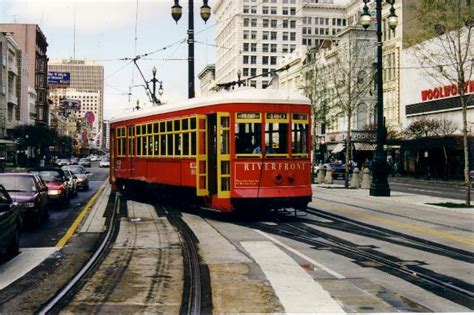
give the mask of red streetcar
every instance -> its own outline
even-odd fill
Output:
[[[173,192],[177,198],[199,198],[206,206],[223,211],[289,208],[303,209],[312,198],[310,150],[310,102],[302,96],[275,90],[241,90],[217,93],[207,97],[197,98],[171,104],[162,105],[139,111],[112,120],[110,128],[111,150],[110,180],[114,190],[146,185],[155,189],[159,194]]]

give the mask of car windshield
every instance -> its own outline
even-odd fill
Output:
[[[17,175],[2,175],[0,178],[0,183],[4,186],[7,191],[12,192],[36,192],[36,187],[35,182],[31,176]]]
[[[86,158],[82,158],[78,161],[88,161],[88,159]]]
[[[81,167],[69,167],[68,169],[74,174],[85,174],[85,170]]]
[[[51,170],[43,171],[38,172],[39,176],[45,181],[62,181],[62,175],[59,171]]]

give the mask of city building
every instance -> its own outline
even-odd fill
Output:
[[[80,109],[77,111],[80,118],[83,120],[84,128],[81,128],[81,134],[87,129],[87,136],[81,135],[81,139],[87,139],[90,147],[98,148],[102,147],[102,134],[104,83],[104,70],[103,66],[92,60],[83,60],[63,59],[61,60],[50,60],[48,67],[48,72],[65,73],[69,74],[69,83],[65,86],[51,86],[50,91],[52,103],[54,108],[59,108],[60,103],[63,99],[80,101]]]
[[[103,124],[104,136],[104,145],[103,147],[107,153],[108,152],[110,151],[110,121],[108,120],[104,120]]]
[[[203,70],[198,74],[198,76],[200,83],[199,95],[203,96],[207,95],[211,93],[216,89],[215,78],[215,66],[214,64],[210,64],[205,66]]]
[[[18,46],[11,34],[6,32],[0,32],[0,115],[0,137],[5,137],[10,135],[10,131],[17,125],[17,108],[19,108],[19,93],[20,89],[19,82],[19,73],[18,61],[20,53]]]
[[[216,39],[216,80],[218,84],[237,80],[238,69],[240,70],[242,79],[248,81],[246,85],[258,88],[266,88],[271,80],[271,71],[277,69],[277,65],[282,57],[304,46],[320,45],[324,40],[333,37],[347,27],[346,11],[344,6],[335,4],[333,0],[316,1],[288,0],[268,0],[260,1],[242,0],[230,1],[218,0],[213,7],[217,22]]]
[[[48,65],[47,50],[48,44],[45,36],[38,25],[34,24],[10,24],[0,23],[0,31],[11,33],[22,53],[21,54],[22,61],[17,63],[26,68],[26,72],[20,71],[18,72],[27,74],[26,82],[29,88],[34,88],[36,96],[35,107],[35,115],[32,117],[21,117],[22,112],[26,114],[26,110],[19,109],[21,122],[29,122],[32,118],[37,125],[47,126],[49,119],[48,86],[47,83],[47,71]],[[28,90],[27,86],[20,89],[19,97],[25,96]],[[25,106],[27,103],[26,98],[21,104]]]

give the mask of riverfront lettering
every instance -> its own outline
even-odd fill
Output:
[[[422,101],[425,101],[450,97],[452,96],[456,96],[460,94],[460,88],[458,84],[453,84],[431,89],[423,90],[421,92]],[[469,81],[465,82],[464,89],[464,94],[470,93],[474,93],[474,79]]]
[[[285,170],[283,171],[298,170],[306,170],[307,167],[309,167],[309,162],[297,162],[293,163],[285,162],[263,162],[263,166],[261,162],[244,162],[244,171],[258,171],[262,170],[268,171]]]

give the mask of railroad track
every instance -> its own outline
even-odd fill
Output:
[[[37,312],[41,315],[48,314],[56,314],[71,300],[74,295],[87,280],[104,259],[113,242],[114,237],[115,236],[119,226],[117,216],[119,208],[119,201],[120,197],[119,194],[114,194],[109,200],[109,204],[113,198],[113,206],[110,219],[106,221],[107,231],[103,240],[100,245],[90,259],[79,271],[68,284],[61,289],[56,296],[55,296]]]
[[[176,210],[155,205],[156,212],[167,217],[169,221],[179,235],[182,251],[184,267],[184,283],[180,310],[180,314],[196,315],[202,312],[210,312],[212,305],[210,296],[209,277],[207,268],[200,265],[200,260],[198,255],[197,246],[198,240]],[[127,209],[127,199],[117,194],[112,198],[109,199],[109,204],[112,203],[112,214],[109,220],[107,220],[107,231],[100,245],[90,259],[73,278],[70,282],[66,285],[37,312],[40,314],[57,314],[70,303],[85,284],[93,279],[95,273],[106,258],[110,251],[118,233],[120,222],[120,215],[126,215]],[[97,306],[96,310],[100,310],[100,306]],[[126,268],[128,264],[122,266]],[[203,288],[204,294],[201,293]],[[201,278],[205,279],[201,282]],[[113,283],[114,279],[110,279]]]
[[[460,249],[440,244],[427,240],[386,229],[381,227],[372,225],[344,217],[311,207],[308,207],[306,212],[330,221],[332,222],[314,222],[314,224],[350,233],[352,233],[382,240],[404,246],[413,248],[458,260],[470,263],[474,263],[474,253]]]
[[[166,211],[168,220],[175,228],[175,229],[180,236],[184,261],[184,284],[182,306],[181,304],[180,314],[196,315],[201,314],[202,304],[201,306],[202,294],[200,263],[197,246],[197,240],[194,234],[189,227],[175,211],[169,208],[162,208]]]
[[[390,256],[375,250],[369,246],[361,246],[314,229],[305,225],[300,222],[295,223],[279,222],[278,225],[255,224],[257,228],[263,231],[275,234],[283,235],[291,239],[302,242],[321,250],[327,250],[348,257],[364,267],[372,267],[400,278],[435,294],[471,309],[474,309],[474,286],[461,280],[436,273],[420,266],[419,262],[404,261],[394,256]]]

